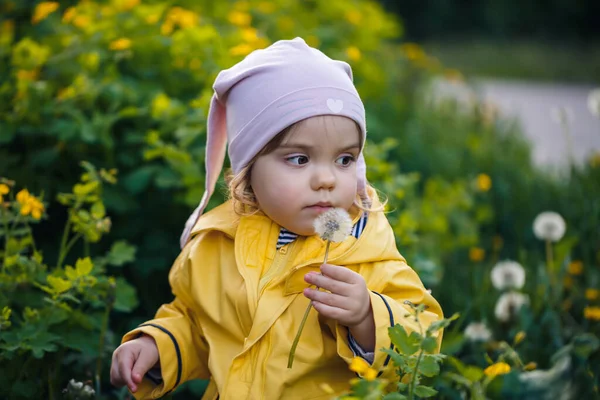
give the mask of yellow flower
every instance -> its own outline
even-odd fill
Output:
[[[600,307],[594,306],[596,307],[585,307],[584,310],[584,316],[586,319],[600,321]]]
[[[363,378],[368,381],[372,381],[376,379],[377,377],[377,372],[376,370],[372,368],[368,368],[366,372],[364,373]]]
[[[481,248],[477,247],[471,247],[469,251],[469,259],[474,262],[478,262],[482,261],[485,257],[485,250]]]
[[[600,291],[597,289],[591,288],[589,288],[585,290],[585,295],[586,299],[592,301],[598,299],[598,298],[600,295]]]
[[[425,54],[421,47],[414,43],[406,43],[401,46],[401,48],[405,55],[408,59],[413,61],[424,58]]]
[[[48,17],[48,15],[56,11],[59,7],[59,2],[42,2],[38,3],[34,10],[34,12],[31,21],[32,24],[36,24]]]
[[[255,49],[247,43],[243,43],[233,47],[229,50],[230,55],[235,56],[245,56],[252,52]]]
[[[593,168],[600,167],[600,152],[595,152],[590,158],[589,162],[591,167]]]
[[[231,11],[228,15],[228,20],[231,24],[242,27],[248,26],[251,24],[252,18],[248,13],[243,12],[233,10],[235,11]]]
[[[171,100],[165,93],[159,94],[153,99],[151,109],[151,113],[154,118],[159,118],[170,108]]]
[[[360,25],[360,24],[362,20],[362,15],[359,11],[355,10],[350,10],[346,12],[345,16],[346,20],[352,24],[356,25]]]
[[[484,370],[484,374],[493,378],[499,375],[503,375],[509,373],[511,369],[509,365],[506,363],[502,362],[498,362],[498,363],[493,364],[488,367]]]
[[[17,202],[18,202],[22,205],[26,204],[30,196],[30,195],[27,189],[23,189],[17,193],[16,198]]]
[[[306,37],[306,43],[310,46],[314,48],[318,48],[320,45],[320,40],[317,36],[313,35],[308,35],[310,36]]]
[[[40,219],[44,210],[44,206],[42,202],[34,196],[30,195],[27,189],[22,189],[16,196],[17,203],[20,203],[20,214],[24,216],[31,214],[34,219]]]
[[[170,21],[166,21],[161,25],[161,29],[160,30],[162,35],[167,36],[171,34],[173,32],[174,28],[174,24]]]
[[[370,368],[370,366],[367,361],[360,357],[354,357],[349,367],[350,370],[357,373],[361,375],[367,372]]]
[[[159,21],[160,17],[160,15],[158,14],[151,14],[153,15],[148,15],[145,19],[146,23],[151,24],[151,25],[156,23]]]
[[[17,79],[23,81],[33,81],[37,80],[39,74],[39,70],[18,70],[17,73]]]
[[[249,27],[247,28],[242,29],[241,34],[244,41],[251,43],[255,42],[258,38],[257,30],[255,28]]]
[[[490,176],[482,173],[477,176],[477,187],[479,191],[485,192],[489,191],[492,185],[492,182]]]
[[[3,195],[5,195],[9,193],[10,192],[10,188],[8,185],[4,184],[0,184],[0,206],[3,202]]]
[[[77,14],[76,9],[75,7],[69,7],[64,13],[62,18],[62,22],[65,23],[69,23],[74,19]]]
[[[359,61],[361,58],[361,51],[355,46],[351,46],[346,49],[346,52],[348,56],[351,61]]]
[[[519,331],[515,336],[514,341],[514,345],[518,345],[520,343],[525,339],[526,335],[527,334],[523,331]]]
[[[581,275],[583,271],[583,265],[582,261],[578,260],[577,260],[570,262],[568,266],[568,273],[574,275]]]
[[[130,10],[134,8],[136,6],[140,4],[140,0],[126,0],[124,4],[124,9],[126,10]]]
[[[84,15],[76,15],[73,21],[73,25],[78,28],[81,29],[87,28],[91,22],[89,18],[90,17],[88,17]]]
[[[119,38],[119,39],[112,41],[109,46],[111,50],[125,50],[130,48],[132,43],[130,39],[124,38]]]
[[[531,371],[536,369],[537,367],[537,363],[533,362],[530,362],[524,366],[524,370],[527,371]]]

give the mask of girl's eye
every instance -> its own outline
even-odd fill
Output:
[[[302,165],[307,163],[308,161],[308,157],[304,155],[298,155],[294,156],[288,157],[287,156],[286,161],[289,163],[293,165]]]
[[[355,161],[355,157],[351,155],[346,155],[339,157],[336,161],[337,164],[344,166],[348,166],[353,162]]]

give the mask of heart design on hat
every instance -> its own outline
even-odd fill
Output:
[[[340,99],[335,100],[335,99],[331,98],[327,99],[327,105],[330,110],[335,113],[338,113],[342,111],[343,107],[343,101]]]

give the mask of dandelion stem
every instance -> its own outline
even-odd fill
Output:
[[[554,278],[553,273],[554,267],[552,249],[552,244],[550,240],[546,240],[546,248],[547,268],[547,272],[550,289],[552,290],[554,286]]]
[[[299,340],[312,306],[312,302],[309,303],[306,309],[298,331],[295,337],[289,354],[287,368],[291,368],[293,364],[295,353]],[[324,259],[323,264],[327,262],[328,255],[331,241],[328,240],[327,242]]]

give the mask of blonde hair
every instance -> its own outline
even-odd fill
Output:
[[[261,150],[253,159],[236,174],[229,168],[225,174],[225,180],[228,190],[228,198],[233,200],[234,212],[240,216],[254,215],[260,211],[259,205],[251,186],[251,176],[252,168],[257,159],[262,156],[270,153],[279,147],[287,135],[298,123],[296,123],[286,128],[277,135],[266,145]],[[384,211],[387,200],[387,196],[377,208],[372,208],[372,199],[362,198],[358,192],[353,204],[362,211],[373,212]],[[366,190],[373,192],[378,200],[381,194],[366,181]]]

